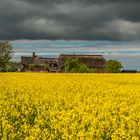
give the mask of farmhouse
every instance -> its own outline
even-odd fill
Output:
[[[30,69],[31,64],[34,68],[33,69],[33,71],[49,71],[54,72],[58,71],[58,58],[46,58],[40,57],[36,55],[35,54],[33,51],[33,55],[29,57],[25,56],[22,56],[21,59],[21,70],[22,72],[29,71]]]
[[[58,72],[62,72],[66,71],[64,69],[64,63],[67,58],[72,57],[70,58],[75,58],[79,60],[79,62],[86,64],[89,68],[96,68],[98,72],[103,72],[105,67],[106,61],[102,55],[75,55],[77,54],[72,55],[66,54],[62,54],[57,58],[45,58],[37,56],[34,52],[33,55],[29,57],[23,56],[21,58],[21,71],[27,71],[31,70],[31,65],[33,66],[32,70],[35,71],[43,71]],[[47,69],[45,68],[48,67]]]

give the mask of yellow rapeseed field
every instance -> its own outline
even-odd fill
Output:
[[[0,139],[3,140],[112,140],[140,140],[140,74],[58,74],[36,73],[1,73],[0,76]]]

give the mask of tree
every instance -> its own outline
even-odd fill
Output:
[[[45,65],[43,65],[44,70],[49,71],[49,67],[46,63]]]
[[[79,64],[77,72],[80,73],[87,73],[91,72],[90,68],[85,64],[81,63],[82,64]]]
[[[80,64],[78,60],[79,59],[75,59],[70,57],[71,58],[67,58],[64,63],[64,69],[67,71],[72,71],[78,69],[79,64]]]
[[[11,72],[15,72],[20,70],[20,64],[21,66],[20,62],[18,62],[10,61],[8,65],[8,69],[7,70]]]
[[[12,45],[8,42],[10,41],[1,41],[0,44],[0,71],[6,71],[6,68],[9,63],[9,61],[12,57],[13,56]]]
[[[28,64],[28,68],[32,71],[34,70],[35,66],[34,64]]]
[[[108,60],[106,64],[106,72],[111,73],[117,73],[121,71],[122,66],[121,62],[120,62],[116,60]]]
[[[90,72],[90,68],[88,68],[88,66],[86,64],[80,63],[78,59],[76,58],[67,58],[65,61],[64,65],[64,69],[69,72],[82,73]]]

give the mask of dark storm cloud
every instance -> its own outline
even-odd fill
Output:
[[[139,17],[140,9],[140,1],[138,0],[99,0],[39,0],[0,0],[0,39],[70,39],[93,40],[140,40],[140,15]]]
[[[126,3],[131,2],[132,2],[132,0],[22,0],[25,1],[32,3],[41,3],[39,4],[46,3],[52,4],[56,3],[60,3],[71,2],[76,2],[74,1],[79,2],[86,4],[102,4],[106,3],[104,4],[108,3],[112,3],[110,2],[115,3],[119,3],[128,2]],[[139,0],[133,0],[134,3],[135,2],[139,2]]]

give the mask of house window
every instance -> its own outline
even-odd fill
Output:
[[[55,62],[54,67],[58,67],[57,62],[56,64]]]

